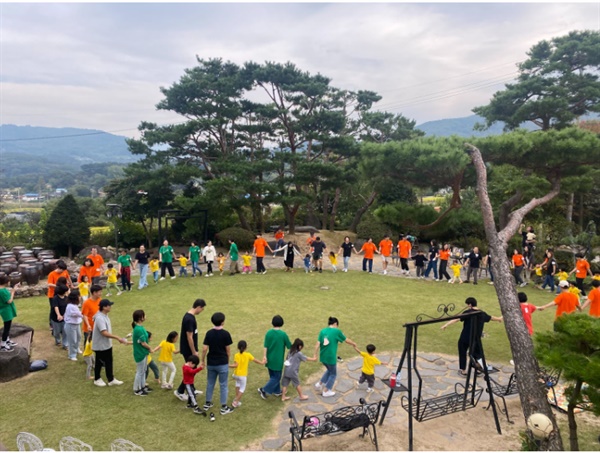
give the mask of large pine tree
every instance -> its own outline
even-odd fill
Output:
[[[90,238],[89,226],[77,202],[73,196],[69,194],[64,197],[56,206],[50,215],[45,227],[43,236],[45,245],[53,250],[62,256],[66,254],[71,259],[74,251],[78,251],[85,246],[86,241]]]

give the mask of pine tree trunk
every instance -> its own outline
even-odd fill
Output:
[[[574,389],[568,404],[567,410],[569,430],[570,451],[579,451],[579,448],[577,432],[577,425],[574,411],[575,407],[580,395],[583,382],[580,379],[576,380]]]
[[[356,213],[351,225],[350,224],[349,230],[356,233],[358,224],[359,224],[362,217],[373,203],[377,195],[378,192],[372,191],[365,203]]]
[[[322,196],[322,203],[321,224],[322,228],[327,228],[329,221],[329,194],[325,192]]]
[[[566,219],[568,222],[572,222],[573,217],[574,199],[575,196],[574,192],[572,192],[568,194],[568,199],[566,213]]]
[[[338,186],[336,189],[334,201],[330,218],[330,222],[329,229],[332,232],[334,232],[335,226],[335,221],[337,216],[337,212],[339,205],[341,197],[341,190]]]
[[[252,230],[247,220],[242,208],[238,207],[234,209],[239,218],[241,227],[249,231],[253,231]]]

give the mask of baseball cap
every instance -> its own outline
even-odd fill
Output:
[[[99,308],[102,309],[103,307],[110,306],[114,305],[114,303],[107,299],[102,299],[99,304]]]
[[[564,288],[568,288],[570,286],[568,281],[564,280],[561,280],[558,284],[558,286]]]

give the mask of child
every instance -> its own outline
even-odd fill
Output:
[[[600,281],[600,272],[595,272],[593,278],[592,276],[592,280],[595,280]]]
[[[150,354],[148,354],[147,362],[146,373],[145,375],[147,380],[149,373],[150,369],[152,370],[156,383],[160,384],[161,382],[159,376],[159,370],[157,365],[156,364],[152,359],[152,358]],[[152,335],[151,331],[147,331],[148,337],[148,341],[147,339],[148,345],[151,339]],[[162,389],[162,384],[161,387]]]
[[[155,284],[158,283],[159,279],[159,272],[160,266],[158,258],[154,255],[153,255],[149,263],[149,271],[152,273]]]
[[[387,362],[382,362],[372,354],[375,352],[376,348],[373,344],[368,344],[366,347],[367,352],[362,352],[358,347],[354,346],[354,348],[363,358],[363,363],[361,371],[361,375],[358,381],[358,385],[360,385],[366,381],[368,385],[367,390],[368,393],[373,392],[373,388],[375,381],[375,365],[387,365]]]
[[[251,263],[252,257],[248,251],[246,251],[241,257],[243,261],[243,265],[242,274],[251,274]]]
[[[537,306],[527,303],[528,299],[527,294],[522,292],[518,292],[518,297],[522,314],[530,335],[531,337],[533,334],[533,330],[531,314],[537,310]]]
[[[188,396],[188,401],[187,408],[193,408],[195,414],[206,416],[206,412],[201,409],[198,405],[195,396],[195,390],[194,381],[196,374],[202,371],[203,367],[199,365],[200,361],[198,356],[192,355],[186,359],[186,363],[182,366],[183,378],[183,382],[186,388]]]
[[[542,280],[543,273],[542,266],[541,264],[537,264],[535,267],[536,284],[540,284]]]
[[[66,307],[64,315],[64,330],[67,338],[68,346],[68,358],[72,361],[77,361],[77,353],[82,351],[79,350],[79,344],[81,340],[81,332],[80,325],[83,319],[83,316],[79,308],[79,295],[75,289],[74,291],[69,294],[67,298],[68,305]]]
[[[308,273],[312,272],[311,267],[311,258],[310,254],[306,254],[303,260],[304,265],[305,273]]]
[[[80,299],[80,304],[81,304],[87,300],[89,296],[89,292],[90,286],[89,278],[86,274],[81,277],[81,281],[78,285],[79,292],[81,300]]]
[[[569,292],[576,295],[579,300],[581,301],[581,296],[582,292],[576,285],[576,283],[571,281],[570,283],[569,281]]]
[[[86,373],[86,379],[94,379],[92,372],[94,368],[95,364],[95,358],[92,349],[92,344],[91,337],[85,342],[83,354],[83,359],[87,366]]]
[[[285,367],[281,384],[282,386],[282,393],[281,397],[283,402],[291,398],[286,396],[288,386],[291,382],[295,386],[300,400],[307,400],[308,396],[303,394],[300,384],[299,377],[299,368],[302,361],[316,361],[317,360],[316,356],[311,357],[307,357],[301,352],[304,346],[303,340],[296,338],[293,343],[289,351],[285,364]]]
[[[457,260],[453,260],[453,264],[449,267],[453,272],[453,276],[451,280],[448,281],[448,283],[454,284],[454,283],[458,278],[459,284],[460,284],[464,283],[463,282],[461,278],[461,272],[462,266]]]
[[[221,275],[223,275],[223,272],[226,259],[222,252],[219,252],[218,256],[217,257],[218,266],[220,274]]]
[[[186,265],[187,267],[187,261],[188,261],[186,256],[183,252],[179,257],[178,260],[180,264],[179,275],[180,277],[184,276],[187,277],[187,270]]]
[[[424,276],[425,266],[425,262],[428,261],[423,252],[423,251],[419,250],[417,254],[414,258],[417,278],[425,278]]]
[[[177,354],[181,351],[175,349],[175,344],[177,341],[179,336],[176,331],[171,331],[167,336],[153,351],[154,352],[160,350],[158,361],[160,362],[162,370],[162,381],[161,388],[168,389],[172,389],[175,375],[176,373],[176,368],[173,362],[173,354]],[[168,381],[167,379],[167,371],[171,371]]]
[[[117,271],[112,263],[107,264],[107,270],[104,272],[107,277],[107,283],[106,287],[107,291],[106,297],[112,296],[111,288],[114,288],[117,292],[117,296],[122,294],[117,285],[117,275],[118,275]]]
[[[558,282],[562,281],[563,280],[568,280],[569,274],[562,269],[559,269],[556,275]],[[556,294],[560,294],[560,289],[557,284],[556,293]]]
[[[247,341],[241,340],[236,344],[239,352],[234,355],[234,363],[228,366],[235,369],[232,376],[235,382],[236,395],[232,403],[233,408],[237,408],[242,404],[240,400],[244,393],[247,384],[248,366],[251,361],[261,365],[265,365],[265,362],[255,359],[253,355],[246,351],[247,345]]]
[[[334,273],[338,272],[337,271],[337,254],[332,251],[329,254],[329,259],[332,266],[333,272]]]
[[[131,291],[131,277],[132,259],[125,249],[121,249],[120,255],[117,260],[119,267],[118,272],[121,277],[121,282],[122,290]]]

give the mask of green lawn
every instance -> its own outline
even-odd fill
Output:
[[[435,315],[439,303],[455,303],[458,310],[463,309],[465,297],[474,296],[479,300],[480,307],[492,315],[500,315],[494,288],[488,285],[454,285],[358,273],[290,274],[271,269],[267,275],[216,276],[209,278],[166,280],[141,292],[134,291],[112,298],[115,302],[111,314],[114,334],[124,335],[131,331],[131,314],[136,308],[145,310],[147,319],[145,325],[153,334],[153,344],[157,344],[172,330],[179,331],[181,319],[196,298],[204,298],[209,306],[198,318],[200,344],[206,330],[210,328],[210,315],[220,310],[227,315],[225,327],[232,335],[235,344],[242,338],[248,342],[248,351],[261,358],[262,340],[273,315],[282,314],[290,339],[302,338],[311,354],[320,329],[326,326],[329,315],[339,317],[341,330],[362,347],[373,342],[380,353],[390,350],[396,357],[401,353],[404,336],[403,322],[412,322],[419,313]],[[262,401],[255,390],[267,381],[267,372],[260,366],[251,363],[247,390],[242,406],[230,415],[221,417],[217,411],[215,424],[194,414],[169,391],[158,388],[147,398],[133,396],[132,389],[135,366],[130,346],[114,344],[115,376],[125,382],[124,386],[99,388],[85,380],[85,365],[83,361],[69,362],[64,351],[55,349],[47,327],[48,301],[44,298],[17,299],[18,321],[36,328],[35,343],[51,345],[33,349],[33,359],[44,358],[50,363],[48,369],[13,382],[0,384],[0,443],[10,450],[16,450],[15,438],[19,431],[29,431],[40,437],[46,446],[57,449],[61,436],[74,436],[92,445],[95,450],[107,450],[113,439],[123,437],[139,444],[147,450],[238,450],[268,433],[273,419],[284,407],[279,400]],[[460,327],[455,325],[442,332],[437,324],[419,329],[419,350],[455,354]],[[485,329],[484,349],[490,363],[509,362],[510,352],[503,324],[489,323]],[[534,314],[534,328],[551,329],[553,310]],[[552,295],[535,289],[527,289],[531,302],[538,305],[552,300]],[[301,367],[301,380],[320,370],[321,364],[307,363]],[[348,345],[340,346],[341,357],[350,358],[356,354]],[[196,387],[205,391],[206,375],[203,371],[196,380]],[[181,376],[181,358],[176,355],[177,384]],[[230,380],[230,403],[234,387]]]

